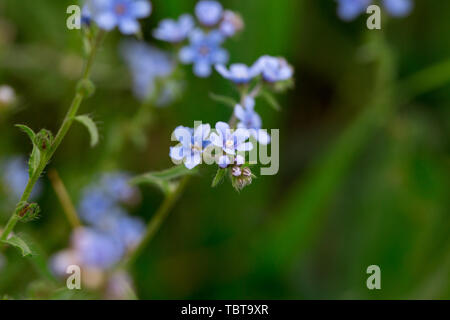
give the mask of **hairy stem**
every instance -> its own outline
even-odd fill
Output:
[[[57,134],[53,143],[45,156],[41,161],[37,169],[29,179],[26,187],[19,202],[28,201],[28,200],[35,185],[48,163],[59,146],[70,128],[73,122],[81,104],[86,95],[86,91],[79,85],[77,88],[75,95],[64,120]],[[88,81],[90,76],[94,60],[99,46],[104,36],[105,32],[100,30],[93,45],[88,57],[84,68],[82,77],[80,81]],[[11,232],[12,232],[19,219],[19,218],[14,212],[8,222],[0,238],[0,240],[6,240]]]

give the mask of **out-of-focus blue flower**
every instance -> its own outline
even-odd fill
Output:
[[[361,14],[366,11],[367,7],[371,4],[372,0],[337,0],[338,2],[338,16],[342,19],[346,21],[352,20],[354,19]]]
[[[95,225],[99,223],[106,216],[113,211],[116,204],[115,199],[110,196],[103,188],[97,186],[93,187],[91,186],[86,189],[83,193],[80,205],[79,206],[79,213],[82,219],[86,222]]]
[[[238,128],[242,128],[247,129],[252,136],[260,143],[265,145],[270,143],[270,137],[265,130],[261,129],[262,125],[262,121],[260,116],[254,111],[255,101],[252,97],[247,97],[244,102],[244,106],[239,104],[235,106],[235,115],[240,121],[238,124]]]
[[[264,80],[268,82],[273,82],[284,81],[290,79],[293,75],[293,68],[287,62],[284,58],[268,56],[267,55],[260,58],[255,64],[255,68],[261,73]]]
[[[236,155],[236,151],[242,152],[249,151],[253,149],[253,144],[250,142],[246,142],[249,138],[250,134],[249,134],[248,130],[240,128],[236,130],[232,131],[227,123],[223,122],[217,122],[215,126],[217,133],[213,132],[210,136],[210,140],[213,145],[217,147],[222,149],[225,153],[232,156]],[[219,166],[223,168],[229,166],[233,162],[228,155],[222,155],[219,160]]]
[[[88,26],[91,24],[92,14],[89,5],[85,4],[82,8],[81,15],[81,21],[82,25],[87,26]]]
[[[222,18],[223,12],[223,7],[219,2],[215,1],[208,0],[204,0],[198,2],[195,8],[195,13],[200,23],[205,26],[210,27],[214,26],[219,23]]]
[[[4,187],[11,195],[14,199],[14,201],[20,199],[21,196],[26,187],[29,177],[27,162],[24,158],[20,157],[12,157],[4,160],[0,167],[3,173],[3,177],[0,178]],[[41,192],[42,188],[42,184],[38,181],[35,186],[31,194],[31,199],[39,196]]]
[[[413,2],[410,0],[383,0],[383,4],[386,9],[392,16],[397,17],[403,17],[409,15],[413,8]]]
[[[361,14],[365,12],[369,5],[373,4],[373,0],[337,0],[338,4],[338,15],[342,20],[349,21],[354,19]],[[383,5],[390,15],[397,17],[402,17],[407,15],[411,12],[413,5],[412,0],[382,0]]]
[[[158,28],[154,30],[153,34],[155,38],[165,41],[173,43],[177,43],[185,40],[194,27],[194,21],[190,14],[185,14],[180,17],[178,21],[171,19],[167,19],[163,20],[159,23]]]
[[[72,240],[73,247],[76,252],[81,264],[90,267],[102,268],[102,269],[111,267],[121,259],[124,253],[124,246],[118,239],[109,234],[90,228],[82,228],[75,231]]]
[[[145,225],[141,219],[124,215],[118,215],[112,219],[111,227],[110,232],[113,236],[118,238],[124,245],[127,250],[130,250],[136,247],[139,243],[145,231]]]
[[[184,47],[180,50],[179,57],[182,63],[187,64],[194,63],[194,73],[200,77],[208,77],[211,73],[211,66],[217,64],[225,64],[228,60],[228,52],[220,47],[224,40],[224,36],[219,31],[215,30],[205,33],[197,28],[190,35],[190,45]]]
[[[120,50],[132,74],[133,82],[133,91],[136,97],[140,100],[145,100],[151,97],[155,90],[155,81],[158,79],[163,79],[169,77],[172,73],[175,66],[175,62],[171,55],[161,50],[138,41],[132,40],[122,42]],[[166,99],[165,102],[170,103],[171,99]]]
[[[180,144],[172,148],[171,146],[169,156],[175,161],[184,161],[184,164],[189,170],[201,163],[202,154],[204,150],[210,143],[210,142],[207,138],[210,132],[210,124],[204,124],[199,126],[195,130],[186,127],[180,126],[175,129],[173,135],[176,140],[180,142]]]
[[[66,274],[67,267],[71,265],[79,265],[80,263],[79,259],[76,252],[72,249],[67,249],[62,251],[61,251],[51,257],[50,262],[50,268],[53,272],[54,273],[59,276],[65,276]]]
[[[228,71],[224,65],[216,65],[216,70],[225,78],[232,81],[237,84],[243,84],[247,83],[252,80],[255,76],[259,75],[260,71],[257,66],[248,67],[247,65],[239,63],[235,63],[237,64],[232,64]]]
[[[133,34],[138,32],[140,28],[137,19],[144,18],[150,15],[152,10],[151,3],[146,0],[88,0],[87,4],[88,4],[92,14],[92,18],[100,28],[109,31],[113,29],[117,26],[123,34]]]
[[[130,178],[129,174],[118,172],[104,174],[101,180],[101,185],[104,186],[105,190],[110,197],[116,201],[126,202],[133,198],[138,191],[127,182]]]
[[[227,37],[231,37],[244,28],[244,23],[242,19],[239,15],[234,12],[229,10],[225,10],[223,14],[223,18],[221,22],[220,23],[219,28],[220,32],[226,36]]]

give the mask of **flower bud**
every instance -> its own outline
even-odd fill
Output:
[[[41,151],[47,151],[50,147],[53,142],[53,135],[49,130],[43,129],[42,130],[41,129],[37,135],[36,134],[35,141],[36,145],[38,146]]]
[[[231,171],[233,176],[238,177],[242,175],[242,171],[240,167],[236,166],[232,168]]]
[[[242,190],[245,187],[251,184],[252,183],[252,179],[254,176],[252,173],[250,168],[248,167],[242,168],[236,166],[232,168],[232,184],[234,188],[238,191]],[[238,175],[236,174],[241,173]]]
[[[33,220],[37,218],[40,211],[40,206],[36,203],[32,203],[30,204],[26,202],[21,202],[17,205],[15,213],[17,213],[16,214],[22,222],[27,222]]]
[[[79,81],[77,87],[77,91],[84,95],[86,97],[88,97],[92,95],[95,91],[95,86],[91,80],[87,79],[83,79]]]

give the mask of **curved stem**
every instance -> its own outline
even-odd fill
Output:
[[[131,254],[126,262],[124,267],[128,267],[132,265],[136,260],[138,256],[142,253],[145,248],[151,241],[160,228],[160,227],[165,220],[172,209],[183,192],[189,181],[190,176],[185,176],[179,183],[175,189],[167,195],[157,211],[150,221],[147,227],[145,234],[140,243],[135,250]]]
[[[59,146],[70,128],[74,120],[80,106],[85,97],[86,94],[82,87],[79,86],[64,120],[56,136],[54,141],[44,159],[42,159],[40,164],[28,181],[27,185],[21,197],[20,202],[28,200],[35,185],[48,163]],[[95,42],[90,52],[84,68],[83,74],[80,81],[84,81],[89,80],[94,60],[99,46],[106,32],[100,30],[97,35]],[[8,222],[0,238],[0,240],[6,240],[9,235],[13,230],[19,219],[19,218],[14,212]]]

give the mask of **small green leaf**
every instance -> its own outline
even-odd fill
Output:
[[[184,165],[180,165],[169,169],[157,172],[152,172],[137,176],[130,181],[131,184],[148,184],[156,186],[161,189],[165,193],[170,192],[171,188],[171,180],[172,180],[188,175],[194,175],[199,171],[195,168],[191,170],[187,169]]]
[[[33,149],[28,162],[29,166],[29,175],[31,178],[38,168],[40,164],[41,158],[41,154],[38,146],[35,141],[36,139],[36,135],[32,129],[25,125],[18,124],[14,125],[23,131],[23,132],[27,134],[31,141],[33,145]]]
[[[16,235],[12,235],[8,240],[2,240],[3,243],[8,244],[17,248],[21,250],[24,257],[27,256],[31,256],[34,254],[33,253],[28,244],[21,238]]]
[[[233,98],[221,95],[213,94],[215,93],[211,93],[209,94],[211,99],[219,103],[221,103],[230,107],[233,108],[238,104]]]
[[[75,118],[75,119],[86,127],[90,135],[91,141],[90,143],[91,147],[95,147],[98,143],[99,139],[99,135],[97,127],[94,121],[87,115],[80,115],[76,117]]]
[[[27,134],[32,142],[34,142],[35,138],[36,135],[32,129],[25,125],[18,124],[14,125],[19,128],[22,131]]]
[[[219,168],[212,182],[212,187],[215,187],[220,184],[223,180],[227,173],[227,169],[225,169]]]
[[[277,111],[279,111],[281,110],[281,106],[280,105],[274,96],[269,92],[265,90],[264,89],[261,93],[261,96],[266,100],[269,105]]]

